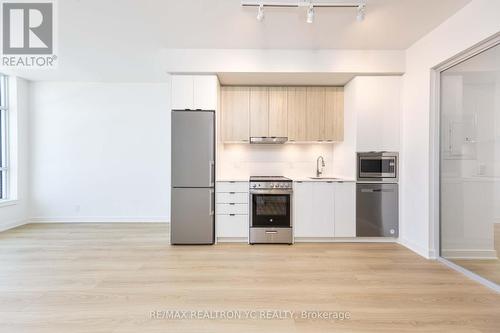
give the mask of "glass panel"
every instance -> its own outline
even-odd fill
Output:
[[[441,208],[441,256],[479,275],[496,283],[500,283],[500,104],[500,46],[496,46],[443,72],[441,76],[441,119],[440,123],[441,143],[440,153],[441,157],[440,192]]]
[[[390,173],[394,172],[394,167],[395,163],[393,158],[371,159],[367,159],[365,158],[361,160],[361,171],[364,173]]]
[[[381,173],[382,167],[382,161],[379,159],[364,159],[362,160],[361,161],[361,168],[362,172],[367,173]]]
[[[5,76],[4,76],[0,74],[0,107],[5,107],[6,105],[5,100],[6,102],[6,99]]]
[[[5,137],[6,133],[5,128],[5,110],[0,110],[0,167],[4,167],[4,161]]]
[[[259,194],[252,194],[252,227],[290,227],[290,195]]]
[[[287,196],[257,196],[255,204],[256,206],[256,215],[265,215],[269,216],[284,215],[286,214],[287,202]]]

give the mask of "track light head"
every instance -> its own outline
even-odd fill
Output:
[[[356,18],[358,22],[360,22],[364,20],[365,16],[365,11],[366,5],[362,4],[358,6],[357,11],[357,16]]]
[[[310,24],[313,23],[314,19],[314,8],[312,4],[308,7],[307,13],[307,17],[306,22]]]
[[[263,21],[264,19],[264,8],[263,4],[260,4],[258,8],[258,12],[256,18],[259,22]]]

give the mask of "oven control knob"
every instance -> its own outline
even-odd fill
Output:
[[[258,186],[255,184],[253,184],[252,187],[255,188]]]

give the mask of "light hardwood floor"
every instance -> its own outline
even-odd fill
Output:
[[[376,244],[358,243],[271,245],[221,244],[214,246],[169,246],[167,226],[160,224],[40,224],[20,227],[0,234],[0,333],[37,332],[265,332],[500,332],[500,296],[437,262],[426,260],[397,244]],[[282,320],[150,320],[150,310],[170,310],[252,310],[261,309],[305,311],[310,310],[349,311],[353,319],[344,321],[290,319]]]
[[[449,260],[497,284],[500,284],[500,257],[495,260],[483,260],[457,259]],[[495,222],[494,227],[494,245],[498,255],[500,255],[500,224]]]

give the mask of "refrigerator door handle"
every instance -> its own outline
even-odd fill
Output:
[[[209,180],[210,186],[214,186],[214,170],[215,162],[213,161],[209,161]]]
[[[212,216],[214,215],[214,209],[213,198],[214,190],[210,190],[209,207],[209,215]]]

